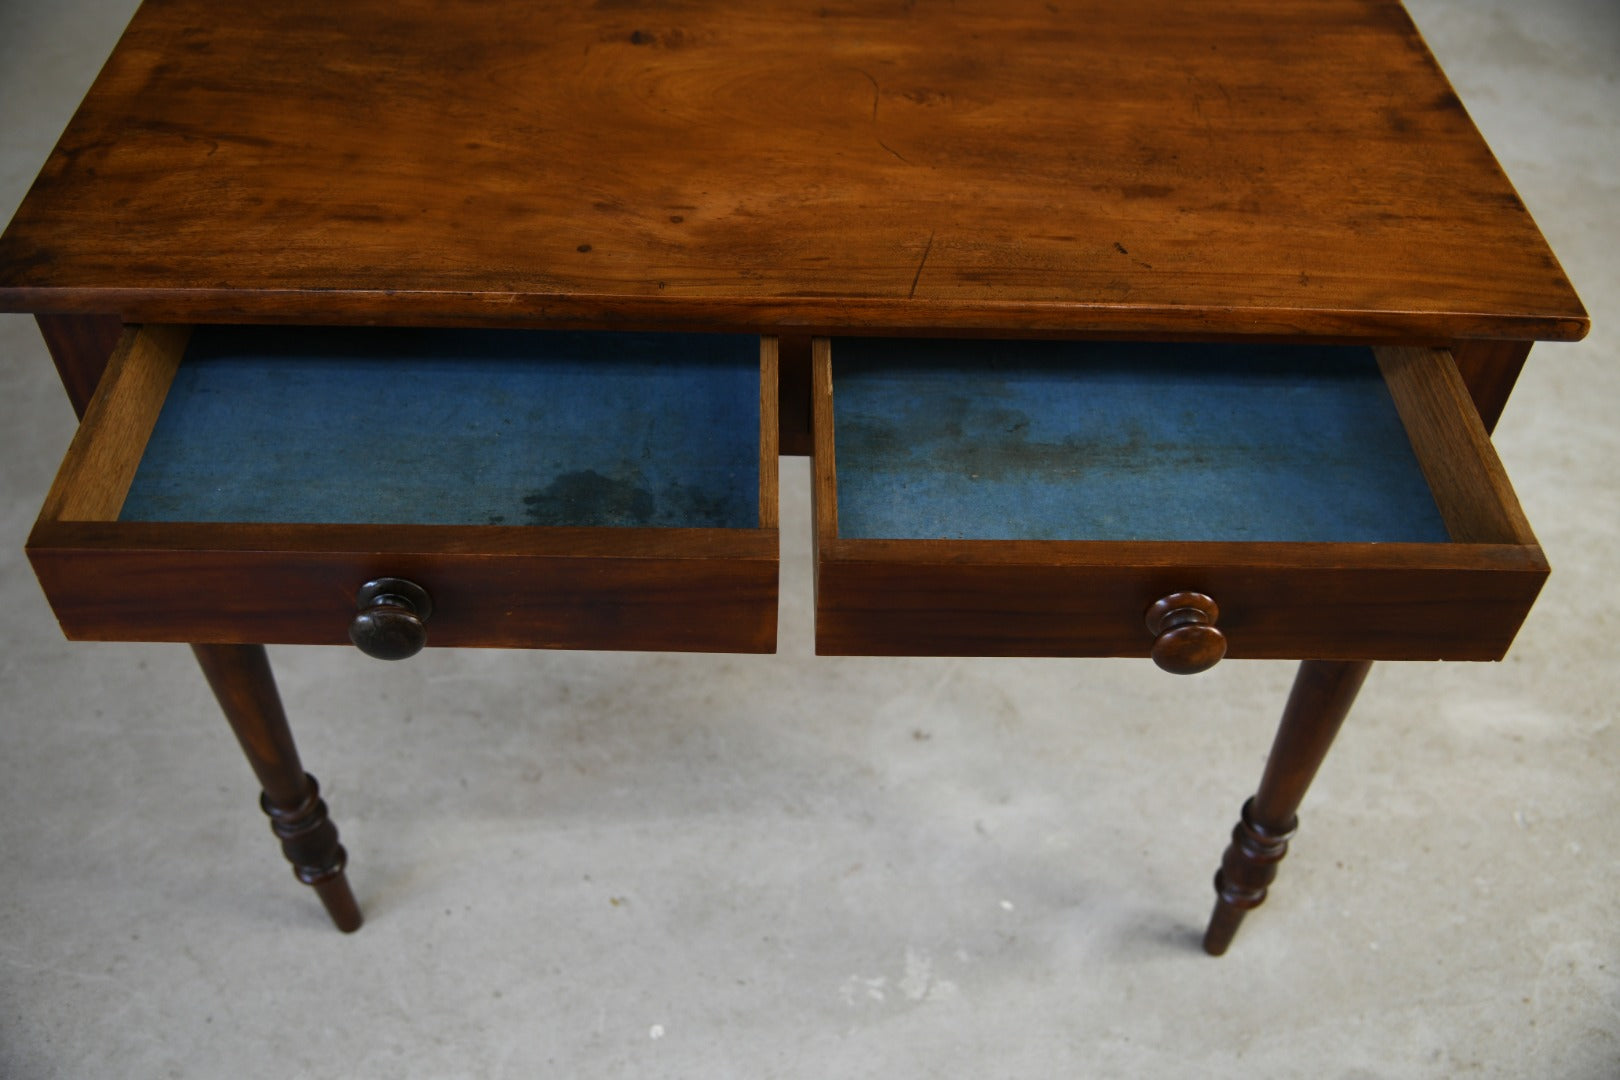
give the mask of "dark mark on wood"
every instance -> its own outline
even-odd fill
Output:
[[[581,253],[587,253],[592,251],[592,245],[585,243],[577,246],[576,250]]]
[[[907,299],[914,297],[923,268],[929,256],[936,233],[931,230],[924,252],[916,270]]]
[[[1120,242],[1116,241],[1113,245],[1117,252],[1123,255],[1129,255],[1128,251]]]
[[[904,163],[910,165],[910,161],[891,147],[881,139],[876,140],[880,146],[892,155]]]
[[[856,68],[856,70],[866,78],[871,84],[873,89],[872,118],[872,122],[876,123],[879,105],[880,89],[878,81],[869,73],[863,69]]]

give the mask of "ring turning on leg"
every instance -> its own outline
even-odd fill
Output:
[[[298,879],[314,888],[336,927],[348,933],[360,928],[362,917],[345,875],[346,856],[315,780],[304,771],[291,735],[264,648],[258,645],[193,645],[193,651],[262,788],[261,804]]]
[[[1203,943],[1209,955],[1220,956],[1228,949],[1246,913],[1263,902],[1298,823],[1296,811],[1350,709],[1371,665],[1370,661],[1306,661],[1301,664],[1287,704],[1257,794],[1246,803],[1215,878],[1217,900]]]

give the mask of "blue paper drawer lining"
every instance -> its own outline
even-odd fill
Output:
[[[850,538],[1351,542],[1445,542],[1450,538],[1370,348],[1343,347],[840,339],[833,342],[833,396],[839,535]]]
[[[757,528],[759,521],[759,338],[745,335],[577,333],[532,331],[342,328],[203,327],[194,332],[121,511],[121,521],[436,524]]]

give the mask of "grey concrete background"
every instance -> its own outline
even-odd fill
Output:
[[[1256,783],[1291,666],[1234,662],[1196,679],[1162,677],[1144,662],[814,660],[810,654],[807,468],[785,462],[781,655],[769,658],[441,652],[389,667],[344,650],[272,649],[307,764],[323,779],[370,923],[342,938],[287,872],[256,808],[254,783],[183,647],[65,644],[20,551],[74,422],[30,319],[0,319],[0,1077],[1271,1077],[1620,1077],[1620,731],[1616,731],[1617,348],[1620,7],[1609,1],[1412,0],[1414,15],[1582,293],[1596,328],[1584,344],[1539,347],[1499,429],[1498,446],[1556,571],[1509,659],[1500,665],[1381,665],[1304,807],[1302,831],[1272,898],[1221,962],[1196,951],[1212,873],[1239,805]],[[134,6],[127,0],[0,0],[0,216],[8,218]]]

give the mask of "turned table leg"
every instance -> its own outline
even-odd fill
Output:
[[[1257,794],[1246,803],[1215,878],[1217,901],[1203,942],[1207,954],[1221,956],[1230,945],[1246,913],[1263,902],[1297,825],[1296,811],[1350,709],[1372,662],[1304,661],[1298,670]]]
[[[361,926],[362,917],[345,875],[346,856],[314,778],[303,772],[263,645],[193,645],[193,651],[223,711],[263,789],[261,804],[299,880],[313,887],[338,930],[352,932]]]

